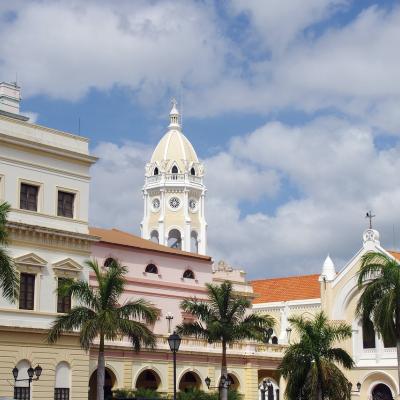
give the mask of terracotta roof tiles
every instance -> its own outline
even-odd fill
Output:
[[[139,249],[154,251],[163,253],[200,259],[207,261],[211,261],[211,257],[209,256],[192,253],[172,248],[152,242],[152,241],[144,239],[135,235],[116,229],[106,229],[90,227],[88,232],[92,235],[100,237],[102,242],[119,245],[133,247]]]
[[[320,291],[319,274],[313,274],[311,275],[304,275],[279,278],[256,280],[250,282],[253,288],[254,293],[256,296],[252,303],[262,303],[297,300],[314,299],[320,298]]]

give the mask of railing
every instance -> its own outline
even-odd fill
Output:
[[[187,181],[191,183],[200,184],[202,183],[202,177],[188,174],[162,174],[158,175],[146,176],[146,184],[154,184],[159,183],[163,181],[167,183],[179,182],[183,182]]]

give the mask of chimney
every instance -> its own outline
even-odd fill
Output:
[[[21,98],[20,93],[20,87],[16,83],[12,83],[0,82],[0,111],[4,111],[6,113],[15,114],[19,114],[20,102]]]

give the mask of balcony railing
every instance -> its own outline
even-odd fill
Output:
[[[190,183],[201,184],[203,177],[187,174],[160,174],[158,175],[154,175],[146,177],[146,184],[158,184],[163,183],[167,184],[182,183],[188,182]]]

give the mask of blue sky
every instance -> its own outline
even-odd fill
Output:
[[[142,207],[140,195],[144,166],[152,150],[165,131],[171,98],[176,97],[183,105],[184,130],[207,167],[209,241],[211,255],[217,260],[222,258],[249,271],[249,277],[272,276],[319,271],[328,251],[340,269],[361,244],[365,210],[373,207],[383,242],[390,247],[397,246],[400,239],[400,184],[398,174],[400,119],[400,56],[398,50],[400,39],[400,7],[398,1],[304,0],[156,1],[5,1],[0,4],[0,34],[8,39],[0,42],[0,80],[11,81],[17,76],[23,91],[22,109],[40,124],[77,133],[80,119],[81,134],[91,139],[91,151],[102,159],[93,170],[91,222],[96,225],[117,227],[138,233]]]

